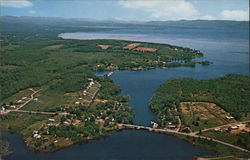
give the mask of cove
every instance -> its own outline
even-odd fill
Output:
[[[204,54],[203,59],[213,62],[213,64],[206,66],[197,65],[195,68],[187,67],[183,67],[160,69],[156,69],[145,71],[115,71],[111,78],[116,84],[120,86],[122,90],[122,94],[128,94],[131,96],[130,105],[134,110],[136,115],[134,124],[149,125],[150,120],[156,119],[154,115],[148,108],[147,104],[155,90],[166,80],[171,78],[182,77],[200,79],[204,79],[220,77],[226,74],[231,73],[249,75],[249,43],[248,38],[244,35],[248,35],[248,31],[233,28],[221,30],[208,29],[200,31],[193,29],[183,27],[181,28],[171,28],[160,33],[154,33],[155,30],[162,31],[157,28],[150,28],[146,30],[137,29],[130,29],[130,35],[126,34],[128,31],[119,30],[119,39],[133,40],[163,43],[167,43],[201,50]],[[49,160],[62,160],[66,159],[79,160],[121,160],[125,159],[138,160],[153,160],[193,159],[197,156],[215,155],[215,153],[193,145],[174,137],[145,131],[126,130],[118,132],[110,132],[110,136],[86,143],[74,145],[53,153],[43,154],[34,152],[26,147],[22,137],[15,134],[3,133],[3,137],[11,142],[11,148],[14,153],[4,158],[10,160],[17,160],[22,159],[31,160],[35,159],[40,160],[48,159]],[[70,33],[71,37],[67,35],[69,39],[85,39],[83,34],[79,38],[73,37],[72,34],[80,34],[78,33]],[[144,36],[136,36],[137,30]],[[117,34],[112,32],[111,38],[115,34]],[[106,38],[104,37],[94,37],[97,38]],[[103,35],[107,36],[108,32]]]

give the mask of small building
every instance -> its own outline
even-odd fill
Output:
[[[9,107],[15,109],[17,107],[14,105],[12,105]]]
[[[94,83],[92,80],[89,85],[91,87]]]
[[[158,126],[158,124],[153,121],[149,122],[151,123],[153,128],[157,128]]]
[[[175,129],[177,127],[174,125],[167,125],[167,128],[171,129]]]
[[[70,125],[70,123],[66,121],[64,121],[63,124],[66,125]]]
[[[22,97],[22,101],[23,100],[27,99],[27,97]]]
[[[240,128],[238,127],[240,126],[230,126],[229,128],[233,130],[236,129]]]
[[[55,122],[55,119],[48,119],[48,121],[53,122]]]
[[[36,133],[36,134],[33,135],[33,137],[38,139],[41,138],[41,135],[40,135]]]
[[[34,98],[34,101],[38,101],[38,98]]]
[[[88,81],[93,81],[93,78],[88,78]]]
[[[154,123],[153,126],[153,128],[158,128],[158,124],[156,123]]]
[[[17,103],[22,103],[22,100],[17,100]]]
[[[219,128],[215,128],[214,131],[220,131],[220,129]]]
[[[81,103],[78,101],[76,101],[75,104],[78,105]]]
[[[226,119],[231,120],[229,119],[234,119],[234,117],[230,116],[226,116]]]

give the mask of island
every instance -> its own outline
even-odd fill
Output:
[[[249,98],[250,92],[250,77],[241,75],[229,74],[223,77],[205,80],[198,80],[186,78],[176,78],[168,80],[160,86],[160,88],[155,92],[149,103],[150,110],[155,113],[157,117],[156,123],[158,128],[169,130],[172,130],[172,134],[193,143],[214,151],[218,152],[220,156],[232,159],[245,158],[249,157],[250,143],[250,112],[249,108],[250,102]]]
[[[0,36],[1,44],[0,53],[1,51],[1,84],[0,125],[1,131],[22,134],[27,145],[36,151],[41,152],[52,152],[79,142],[87,141],[105,136],[107,136],[109,131],[120,129],[119,124],[132,124],[135,115],[129,104],[130,95],[120,95],[121,89],[107,77],[113,75],[110,73],[106,76],[96,76],[95,73],[101,71],[128,70],[146,70],[155,68],[174,67],[182,66],[193,67],[196,65],[207,65],[211,63],[207,61],[193,61],[194,58],[204,56],[201,52],[197,50],[172,45],[140,42],[119,40],[65,40],[58,37],[59,33],[77,31],[90,31],[107,30],[104,28],[88,28],[44,25],[19,21],[12,17],[2,17],[0,23],[3,28]]]

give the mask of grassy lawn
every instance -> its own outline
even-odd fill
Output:
[[[22,110],[37,111],[51,111],[55,109],[70,103],[72,100],[72,98],[63,94],[58,93],[56,92],[52,92],[48,90],[47,91],[43,91],[37,96],[35,96],[39,99],[36,101],[34,100],[29,103],[22,108]]]
[[[250,150],[250,132],[244,132],[236,134],[234,134],[228,131],[218,132],[220,131],[205,131],[207,132],[202,132],[201,135],[212,138],[216,139],[232,144],[239,146],[246,149]]]
[[[14,133],[20,133],[23,129],[27,128],[27,126],[31,125],[36,122],[39,121],[46,119],[47,119],[52,116],[44,115],[35,114],[23,113],[17,113],[11,112],[7,114],[9,115],[1,115],[1,117],[0,126],[2,130],[7,130]]]

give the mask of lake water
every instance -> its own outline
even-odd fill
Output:
[[[122,94],[131,94],[131,99],[130,104],[136,113],[135,124],[145,125],[149,125],[150,120],[154,120],[155,116],[148,108],[147,104],[155,90],[167,79],[178,77],[185,77],[199,79],[205,79],[219,77],[229,73],[233,73],[249,75],[249,51],[248,28],[240,27],[230,27],[224,26],[200,29],[187,27],[180,27],[158,26],[144,28],[140,27],[131,27],[128,29],[124,27],[107,32],[81,33],[67,33],[59,35],[66,39],[119,39],[139,41],[165,43],[187,47],[200,50],[206,55],[202,58],[213,62],[213,64],[208,66],[197,65],[195,68],[187,67],[182,67],[163,69],[155,69],[147,71],[115,71],[111,78],[114,82],[122,88]],[[4,137],[10,140],[14,153],[7,157],[8,160],[27,159],[37,159],[62,160],[66,159],[83,160],[107,159],[108,160],[139,159],[152,160],[193,159],[197,156],[211,155],[215,153],[190,144],[174,137],[145,131],[126,130],[118,132],[110,132],[111,136],[97,140],[91,141],[86,144],[75,145],[53,153],[45,154],[34,153],[26,147],[20,135],[12,135],[4,132]]]

